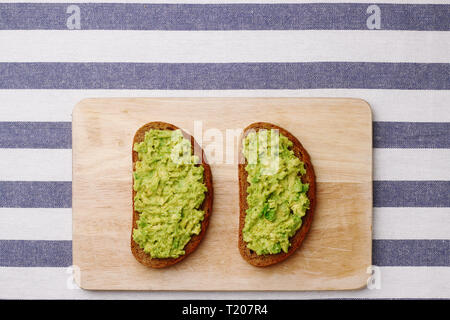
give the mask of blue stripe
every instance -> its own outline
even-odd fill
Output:
[[[450,181],[373,181],[373,206],[376,207],[450,207]]]
[[[373,265],[382,266],[450,266],[450,240],[373,240]]]
[[[373,122],[373,148],[450,148],[450,123],[404,122]],[[59,149],[68,149],[72,148],[71,122],[0,122],[0,148],[36,148]]]
[[[59,149],[69,149],[72,147],[71,126],[71,122],[0,122],[0,148],[36,148]]]
[[[0,240],[0,267],[66,267],[72,265],[72,241],[66,241],[20,240]]]
[[[450,64],[440,63],[383,63],[361,62],[314,62],[310,63],[0,63],[0,89],[98,89],[199,90],[254,89],[305,89],[338,88],[439,90],[450,90]]]
[[[367,13],[368,7],[372,4],[356,3],[352,4],[344,3],[333,4],[317,3],[293,4],[122,4],[100,4],[77,4],[80,9],[81,23],[81,29],[124,30],[313,30],[367,30],[367,20],[372,13]],[[381,29],[388,30],[401,30],[446,31],[450,29],[449,19],[450,11],[450,5],[412,4],[378,4],[381,11]],[[0,29],[18,30],[45,29],[67,30],[66,22],[71,14],[66,13],[70,4],[43,4],[21,3],[0,4]]]
[[[450,148],[450,122],[437,123],[435,122],[373,122],[373,144],[374,148]]]
[[[379,266],[450,266],[450,240],[373,240],[373,253],[372,264]],[[0,267],[66,267],[72,265],[72,241],[49,241],[9,240],[0,240]]]
[[[373,207],[450,207],[450,181],[373,181]],[[70,208],[72,200],[72,181],[52,182],[28,181],[0,181],[0,207],[47,208]]]
[[[68,181],[60,182],[22,181],[0,181],[0,207],[19,208],[71,208],[72,198],[72,182]]]

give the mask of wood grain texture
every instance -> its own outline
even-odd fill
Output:
[[[75,278],[81,288],[99,290],[339,290],[364,287],[369,275],[365,272],[371,263],[372,188],[372,123],[370,107],[361,99],[297,98],[107,98],[82,100],[73,110],[73,264],[79,268]],[[211,163],[214,185],[214,207],[207,234],[198,249],[187,259],[167,269],[152,269],[139,264],[131,254],[129,236],[132,221],[130,211],[132,205],[129,193],[132,180],[131,155],[130,150],[134,134],[139,127],[150,121],[161,121],[171,123],[194,135],[198,143],[202,143],[194,134],[194,124],[202,120],[203,146],[209,161],[217,155],[208,155],[208,146],[215,138],[213,128],[225,134],[226,129],[242,129],[251,123],[259,121],[270,122],[286,129],[298,138],[310,155],[316,173],[317,191],[317,203],[314,220],[308,235],[301,248],[284,262],[262,269],[250,265],[241,257],[237,246],[239,217],[237,167],[238,132],[233,146],[228,145],[223,151],[224,163]],[[234,150],[234,159],[226,158]]]

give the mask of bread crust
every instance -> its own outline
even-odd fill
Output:
[[[133,187],[134,183],[134,174],[133,177],[132,191],[133,215],[131,233],[131,251],[136,260],[146,266],[154,268],[164,268],[175,264],[183,260],[197,248],[204,237],[209,223],[210,216],[212,211],[213,197],[213,189],[212,176],[210,167],[207,163],[205,155],[203,151],[192,136],[181,130],[184,137],[191,141],[191,147],[192,153],[199,154],[200,151],[202,155],[201,164],[204,168],[204,179],[203,181],[207,189],[201,208],[204,212],[204,218],[201,224],[201,232],[197,235],[193,235],[184,248],[185,254],[176,258],[153,258],[142,249],[133,239],[133,229],[137,227],[137,221],[140,215],[135,209],[134,199],[136,194]],[[179,128],[171,124],[157,121],[159,122],[151,122],[146,124],[137,130],[133,140],[132,151],[132,168],[134,173],[136,163],[138,160],[138,153],[133,150],[135,143],[143,142],[146,132],[151,129],[170,130],[177,130]]]
[[[298,139],[286,130],[273,124],[264,122],[256,122],[245,128],[241,137],[239,145],[239,162],[238,167],[239,189],[239,205],[240,209],[239,224],[239,241],[238,245],[241,256],[250,264],[259,267],[266,267],[281,262],[290,256],[300,247],[306,236],[309,230],[311,225],[316,203],[316,187],[314,170],[310,160],[310,156],[304,148]],[[262,130],[260,129],[277,129],[282,134],[286,136],[293,144],[292,149],[295,155],[305,164],[306,174],[301,177],[302,183],[309,183],[309,188],[307,195],[310,201],[310,206],[302,220],[302,224],[296,234],[289,239],[291,244],[287,253],[283,252],[276,254],[259,255],[247,248],[247,244],[243,239],[242,231],[244,227],[246,211],[248,209],[247,196],[247,189],[249,185],[247,179],[248,173],[244,170],[247,163],[243,153],[243,141],[249,132]]]

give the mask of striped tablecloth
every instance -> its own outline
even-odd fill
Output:
[[[169,4],[151,4],[136,0],[134,4],[116,3],[55,3],[48,1],[26,3],[22,2],[0,3],[0,298],[288,298],[450,298],[450,2],[418,0],[402,1],[385,0],[378,5],[367,1],[288,1],[252,0],[239,4],[224,0],[211,0],[207,3],[189,4],[184,1],[173,1]],[[373,262],[378,284],[359,291],[328,292],[91,292],[78,289],[71,282],[71,111],[76,102],[87,97],[162,97],[244,96],[249,97],[358,97],[367,100],[373,108],[374,192]]]

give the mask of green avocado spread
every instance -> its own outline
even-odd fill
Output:
[[[191,142],[184,138],[180,130],[160,130],[152,129],[147,131],[143,142],[134,144],[134,149],[138,154],[138,160],[135,166],[133,187],[136,192],[134,199],[135,210],[140,213],[137,227],[133,231],[133,240],[148,254],[154,258],[175,258],[185,254],[184,248],[193,235],[199,234],[201,230],[201,222],[204,218],[204,211],[199,209],[204,201],[207,188],[203,182],[204,172],[203,166],[197,165],[199,158],[191,154]]]
[[[285,136],[278,133],[278,130],[260,130],[256,132],[250,132],[244,140],[243,150],[247,163],[245,169],[248,175],[247,202],[249,207],[246,211],[245,222],[243,230],[243,240],[247,243],[247,247],[259,255],[266,254],[275,254],[288,251],[290,244],[290,239],[302,225],[302,219],[309,207],[309,200],[307,196],[309,185],[302,183],[301,176],[306,174],[304,163],[297,158],[292,150],[293,143]]]

